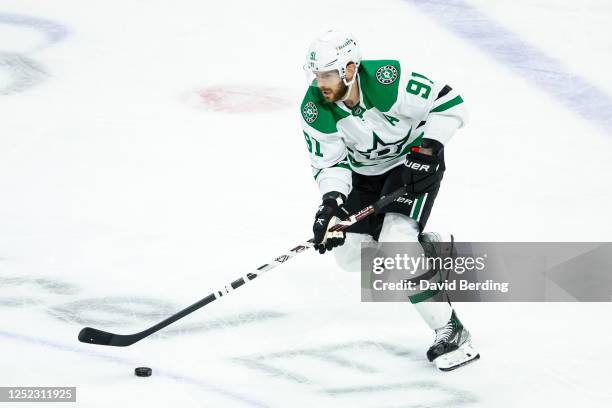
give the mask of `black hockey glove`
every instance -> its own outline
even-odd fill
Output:
[[[443,148],[442,144],[434,140],[424,139],[421,147],[433,148],[433,154],[422,153],[419,147],[413,147],[406,156],[402,177],[403,182],[407,187],[407,192],[414,194],[423,194],[432,191],[440,185],[444,170],[444,165],[441,153]]]
[[[315,221],[313,225],[315,248],[322,254],[336,247],[343,245],[346,237],[345,233],[341,231],[330,232],[327,230],[340,221],[338,218],[347,219],[349,214],[343,206],[346,198],[342,193],[336,192],[328,192],[322,198],[322,203],[319,207],[315,217]]]

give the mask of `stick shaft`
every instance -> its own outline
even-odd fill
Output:
[[[204,298],[142,332],[128,335],[123,335],[111,333],[88,327],[81,330],[78,337],[79,341],[86,343],[116,346],[128,346],[158,331],[229,293],[289,260],[314,246],[314,241],[310,239],[296,246],[285,253],[262,265],[252,272],[248,273],[226,285],[222,289],[215,291]],[[391,194],[380,199],[375,203],[350,216],[348,220],[343,221],[329,229],[332,231],[344,231],[352,225],[384,207],[406,193],[406,188],[402,187]]]

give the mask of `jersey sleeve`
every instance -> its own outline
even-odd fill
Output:
[[[398,109],[403,113],[420,121],[417,130],[424,132],[423,137],[436,140],[444,145],[451,139],[457,129],[463,127],[467,122],[467,113],[463,99],[451,86],[442,82],[435,82],[421,74],[408,70],[403,70],[398,91]]]
[[[332,191],[336,191],[348,196],[352,186],[352,176],[350,168],[347,158],[346,145],[338,132],[328,133],[324,133],[310,126],[306,121],[302,119],[302,129],[309,155],[311,163],[313,177],[318,184],[320,191],[322,195]]]

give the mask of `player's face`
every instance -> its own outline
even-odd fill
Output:
[[[320,89],[324,97],[327,102],[335,102],[340,100],[346,93],[348,88],[341,79],[337,70],[332,70],[334,71],[320,72],[315,73],[318,88]]]

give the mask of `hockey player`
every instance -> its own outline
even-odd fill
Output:
[[[450,86],[434,82],[422,74],[413,72],[395,60],[362,60],[359,48],[352,34],[331,30],[314,40],[308,51],[305,69],[309,75],[309,86],[301,106],[303,132],[310,155],[313,174],[322,195],[322,202],[316,213],[313,228],[316,249],[321,253],[334,249],[338,264],[346,270],[360,270],[360,242],[376,240],[380,242],[419,242],[445,171],[443,149],[457,129],[462,127],[466,121],[463,100]],[[449,302],[432,302],[426,292],[410,299],[429,327],[435,331],[434,343],[427,352],[427,358],[443,370],[451,370],[476,359],[480,356],[471,344],[471,336],[459,320]],[[343,232],[327,231],[345,215],[355,212],[403,186],[407,186],[408,194],[385,208],[382,213],[368,218]]]

